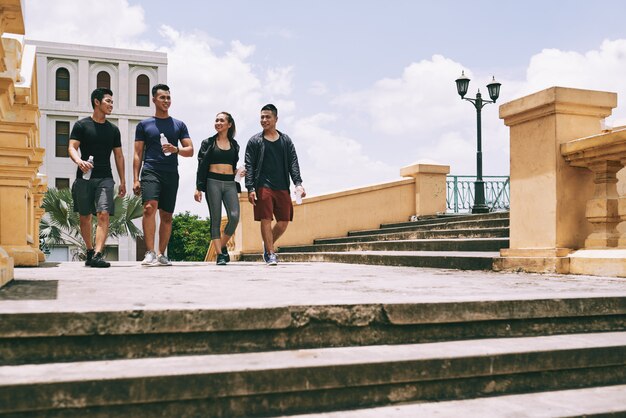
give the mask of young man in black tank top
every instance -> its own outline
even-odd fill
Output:
[[[302,180],[296,150],[289,136],[276,129],[278,109],[272,104],[267,104],[261,110],[261,124],[263,131],[253,136],[248,142],[245,156],[246,178],[246,187],[249,193],[248,198],[250,202],[254,207],[254,216],[256,221],[260,221],[261,233],[264,244],[264,252],[263,257],[267,265],[276,265],[275,243],[286,230],[289,222],[293,220],[293,208],[289,191],[289,183],[290,177],[296,187],[296,192],[303,197],[307,195],[302,185]],[[275,216],[276,222],[272,228],[272,221]]]

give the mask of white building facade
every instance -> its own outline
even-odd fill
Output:
[[[151,88],[156,84],[167,83],[167,57],[164,53],[27,40],[26,44],[36,45],[36,53],[40,118],[40,144],[46,149],[45,160],[39,171],[47,175],[48,186],[57,188],[70,187],[76,176],[76,166],[69,157],[67,150],[70,133],[75,122],[92,114],[90,99],[91,92],[98,87],[109,87],[113,92],[114,112],[107,118],[120,129],[125,165],[127,192],[132,193],[132,167],[134,148],[135,129],[139,121],[154,114],[154,109],[151,105]],[[137,244],[129,236],[107,241],[107,260],[137,261]],[[64,261],[72,259],[72,248],[60,246],[52,249],[48,257],[49,261]],[[111,162],[115,183],[120,184],[112,155]]]

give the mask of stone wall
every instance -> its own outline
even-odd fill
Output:
[[[43,213],[39,207],[46,188],[45,179],[37,174],[43,159],[44,152],[39,143],[39,112],[37,104],[37,84],[34,47],[24,47],[19,35],[24,35],[24,25],[21,2],[17,0],[0,0],[0,194],[0,287],[13,279],[13,266],[36,266],[45,258],[39,249],[38,228],[40,219]]]

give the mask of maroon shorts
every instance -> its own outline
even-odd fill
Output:
[[[275,217],[277,221],[293,221],[293,207],[290,195],[288,190],[275,190],[265,187],[261,187],[256,190],[257,199],[256,204],[254,207],[254,217],[255,221],[266,220],[271,220]]]

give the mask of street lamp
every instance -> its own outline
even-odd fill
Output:
[[[487,87],[491,100],[483,100],[480,91],[478,91],[475,99],[465,97],[468,90],[470,79],[465,76],[463,71],[461,76],[455,80],[457,86],[457,90],[462,99],[471,102],[475,107],[477,114],[477,174],[475,184],[475,194],[474,205],[472,208],[472,213],[485,213],[489,212],[489,208],[485,203],[485,195],[484,184],[482,176],[482,158],[481,135],[481,111],[484,106],[489,103],[495,103],[499,96],[500,88],[501,84],[496,81],[494,77]]]

